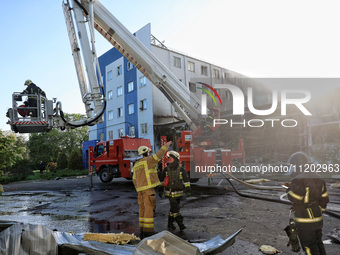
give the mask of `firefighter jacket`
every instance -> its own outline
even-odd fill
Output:
[[[173,168],[169,166],[166,167],[162,172],[160,180],[163,181],[166,177],[170,178],[167,186],[165,186],[165,196],[170,197],[181,197],[183,196],[183,192],[185,189],[185,192],[190,192],[191,189],[190,184],[190,180],[184,168],[179,165],[177,167]]]
[[[37,86],[33,83],[32,83],[21,93],[24,94],[40,94],[45,97],[46,97],[46,95],[44,91],[40,89],[41,88]]]
[[[325,181],[316,173],[301,173],[293,179],[289,188],[288,192],[288,196],[289,200],[293,203],[293,209],[295,213],[295,219],[298,229],[315,230],[322,229],[323,223],[323,214],[329,201],[328,193],[326,187]]]
[[[163,146],[157,153],[151,156],[145,157],[137,161],[133,168],[133,181],[135,188],[137,192],[157,187],[161,184],[158,177],[157,169],[157,165],[158,163],[164,155],[168,148],[167,146]]]

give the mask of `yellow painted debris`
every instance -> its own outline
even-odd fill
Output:
[[[256,183],[269,182],[271,181],[268,179],[254,179],[250,180],[247,180],[244,182],[252,184]]]
[[[112,233],[105,234],[101,233],[85,233],[84,236],[83,240],[86,241],[97,241],[103,243],[108,243],[117,244],[121,245],[126,244],[132,240],[140,240],[140,238],[135,236],[134,234],[130,234],[122,233],[118,234]]]

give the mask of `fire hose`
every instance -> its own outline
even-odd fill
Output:
[[[281,199],[264,197],[247,194],[241,193],[234,185],[230,180],[230,178],[246,186],[254,189],[267,190],[279,190],[281,191],[286,190],[282,187],[272,186],[273,187],[268,186],[264,186],[254,185],[247,183],[237,178],[231,174],[226,172],[223,172],[222,174],[226,180],[227,180],[234,190],[238,195],[243,197],[256,199],[284,204],[291,205],[293,204],[291,202],[287,200],[283,200],[281,195]],[[324,213],[325,213],[338,219],[340,219],[340,215],[336,213],[326,209]]]

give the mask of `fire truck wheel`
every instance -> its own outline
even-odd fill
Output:
[[[99,176],[102,182],[104,183],[108,183],[112,181],[113,177],[113,176],[110,172],[108,168],[104,168],[99,172]]]

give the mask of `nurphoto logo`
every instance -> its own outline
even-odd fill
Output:
[[[227,90],[231,93],[232,99],[232,109],[233,115],[245,115],[245,107],[253,114],[259,116],[267,116],[272,114],[277,110],[279,103],[282,117],[287,115],[287,105],[294,105],[306,116],[310,116],[312,115],[304,105],[310,101],[311,97],[311,92],[306,89],[290,89],[272,90],[271,98],[272,98],[271,106],[267,109],[256,109],[254,105],[253,96],[253,88],[248,86],[246,97],[243,92],[238,86],[227,84],[217,84],[213,87],[207,84],[201,82],[197,82],[207,88],[198,88],[207,93],[206,94],[202,93],[201,98],[201,115],[207,115],[207,94],[211,97],[216,107],[217,103],[215,97],[208,89],[209,89],[216,95],[220,102],[221,106],[223,105],[220,96],[215,89]],[[233,122],[233,120],[221,119],[214,119],[212,126],[229,124],[231,125],[240,125],[252,127],[262,127],[265,122],[271,123],[273,128],[276,122],[280,122],[283,127],[294,127],[298,124],[296,120],[292,119],[267,119],[256,119],[244,120],[241,122]],[[299,94],[299,97],[295,96]]]

